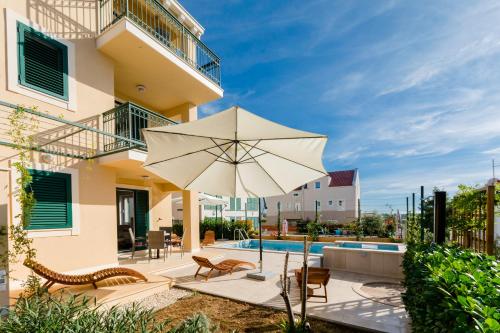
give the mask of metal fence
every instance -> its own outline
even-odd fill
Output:
[[[168,49],[175,55],[186,62],[192,67],[219,86],[221,85],[221,76],[220,61],[219,57],[202,42],[157,0],[100,0],[100,11],[99,26],[100,32],[104,32],[120,20],[125,17],[131,21]]]

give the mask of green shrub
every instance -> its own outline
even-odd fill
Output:
[[[500,332],[500,278],[497,261],[492,257],[451,246],[444,246],[421,244],[413,244],[408,246],[403,261],[403,267],[405,275],[404,284],[407,290],[403,295],[403,300],[412,321],[413,332]]]
[[[165,320],[160,322],[154,319],[154,311],[145,309],[136,304],[126,308],[113,307],[109,309],[105,309],[91,306],[90,298],[71,296],[66,299],[59,297],[54,297],[46,293],[38,292],[32,296],[20,298],[14,307],[4,319],[0,319],[0,332],[11,333],[136,333],[158,333],[162,332],[169,333],[209,333],[216,332],[218,327],[212,324],[204,314],[199,314],[187,319],[174,328],[167,331],[165,327],[169,321]]]
[[[220,218],[216,220],[215,218],[205,218],[200,225],[200,237],[204,237],[205,231],[210,230],[214,231],[216,235],[216,239],[225,238],[230,240],[234,239],[234,229],[241,229],[246,230],[248,234],[253,228],[253,222],[244,220],[240,221],[229,221],[225,220],[222,224]]]
[[[218,331],[218,326],[212,324],[207,316],[202,313],[199,313],[190,318],[187,319],[181,323],[181,324],[169,331],[169,333],[210,333]]]
[[[361,225],[363,232],[364,235],[368,235],[373,236],[383,233],[383,220],[381,216],[377,214],[372,215],[364,216],[363,216],[361,220]]]
[[[319,239],[319,235],[323,230],[322,226],[319,223],[315,222],[311,222],[307,224],[307,226],[308,234],[312,241],[318,241]]]
[[[136,305],[123,309],[115,307],[106,310],[92,307],[89,298],[72,296],[65,300],[61,298],[51,296],[46,293],[20,298],[13,309],[9,313],[4,320],[0,320],[0,332],[12,333],[37,332],[49,333],[72,332],[98,332],[129,333],[144,332],[155,333],[163,332],[167,322],[155,322],[153,310],[145,310]]]

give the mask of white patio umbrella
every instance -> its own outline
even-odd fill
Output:
[[[262,197],[286,194],[301,185],[326,175],[321,159],[323,150],[327,140],[326,136],[293,129],[270,121],[253,114],[239,107],[231,108],[203,119],[178,125],[144,129],[144,134],[148,148],[148,155],[144,165],[146,169],[171,182],[180,188],[233,197]]]
[[[172,126],[143,129],[148,149],[148,155],[144,165],[146,169],[171,182],[180,188],[233,197],[263,197],[287,194],[294,189],[306,183],[324,176],[326,172],[322,163],[322,154],[327,140],[326,136],[294,129],[272,122],[236,106],[200,120]],[[261,245],[260,261],[262,265],[262,246]]]
[[[200,193],[198,196],[199,204],[202,205],[227,205],[228,203],[227,201],[221,198],[218,198],[214,196],[204,193]],[[176,204],[183,204],[183,202],[182,197],[178,197],[173,199],[172,198],[172,202]]]

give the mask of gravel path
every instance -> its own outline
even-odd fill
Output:
[[[146,297],[135,302],[140,304],[143,308],[158,310],[166,307],[174,303],[179,299],[188,296],[192,295],[192,292],[186,290],[173,287],[169,290]],[[132,303],[130,303],[124,306],[131,306]]]

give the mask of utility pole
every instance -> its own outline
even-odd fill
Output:
[[[494,180],[495,178],[495,170],[496,166],[500,166],[500,164],[495,164],[495,159],[492,159],[492,175]]]
[[[420,187],[421,193],[421,208],[420,206],[421,212],[420,231],[420,241],[423,242],[424,240],[424,186],[422,186]]]

